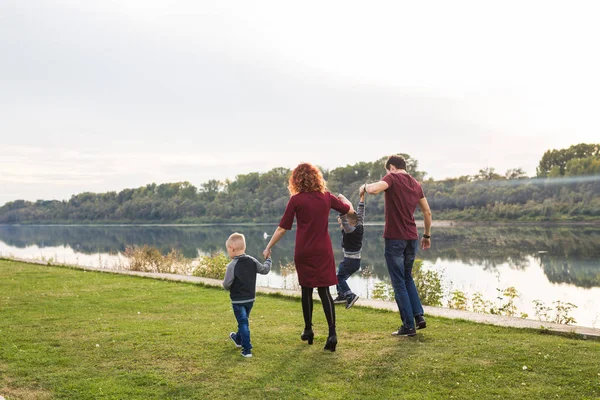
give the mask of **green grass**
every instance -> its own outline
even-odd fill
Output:
[[[386,399],[394,397],[405,399],[539,399],[562,398],[576,399],[600,397],[600,343],[524,330],[487,326],[465,321],[428,317],[428,327],[413,338],[397,338],[390,335],[400,322],[397,313],[357,307],[350,310],[337,307],[339,344],[336,353],[322,351],[326,336],[326,324],[319,302],[314,305],[315,345],[309,346],[298,338],[303,326],[300,301],[260,294],[250,315],[254,358],[244,360],[227,336],[236,327],[227,292],[218,288],[6,261],[0,260],[0,394],[9,399],[134,399],[279,398]]]

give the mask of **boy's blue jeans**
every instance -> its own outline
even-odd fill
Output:
[[[346,281],[351,275],[360,269],[360,259],[356,259],[344,257],[343,261],[339,265],[337,273],[338,284],[336,286],[338,295],[346,296],[352,293],[350,288]]]
[[[418,240],[399,240],[385,239],[385,257],[388,269],[395,295],[395,299],[398,306],[403,324],[406,328],[415,328],[414,316],[424,313],[417,290],[412,275],[412,270],[416,255]]]
[[[253,301],[245,303],[237,304],[232,304],[234,314],[238,323],[238,330],[236,335],[239,342],[244,350],[250,350],[252,347],[250,340],[249,320],[248,319],[252,308],[254,303]]]

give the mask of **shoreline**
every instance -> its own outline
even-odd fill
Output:
[[[219,223],[57,223],[17,224],[8,224],[0,223],[0,226],[31,227],[38,227],[42,226],[46,227],[200,227],[223,226],[276,226],[279,222],[223,222]],[[600,221],[509,221],[473,221],[451,220],[433,220],[432,227],[443,227],[486,226],[545,226],[600,226]],[[364,226],[383,226],[385,221],[374,221],[372,222],[366,222]],[[416,220],[416,224],[419,228],[424,226],[424,220]],[[330,224],[338,223],[331,219]]]
[[[579,335],[582,339],[591,338],[600,339],[600,328],[578,325],[559,324],[552,322],[490,314],[485,314],[449,308],[432,306],[423,306],[426,315],[452,319],[460,319],[483,324],[509,327],[519,329],[533,329],[541,332],[548,331],[563,334]],[[0,257],[1,260],[44,266],[51,268],[67,268],[93,272],[132,276],[161,280],[205,285],[220,288],[222,287],[222,280],[216,279],[176,274],[134,271],[123,269],[110,269],[64,263],[54,264],[42,261],[26,259],[15,257]],[[391,301],[372,299],[362,299],[355,307],[360,307],[398,312],[396,301]],[[294,290],[261,286],[257,286],[256,291],[263,294],[284,296],[290,298],[300,298],[300,293]],[[313,293],[314,299],[319,300],[318,295]]]

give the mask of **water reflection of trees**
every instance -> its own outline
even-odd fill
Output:
[[[596,226],[576,226],[542,225],[544,226],[461,227],[436,230],[436,238],[430,256],[437,255],[440,259],[444,259],[483,266],[487,269],[495,269],[498,265],[506,264],[518,270],[529,266],[531,257],[538,258],[550,282],[565,283],[583,287],[600,286],[600,228]],[[429,256],[423,254],[423,258],[428,260]]]
[[[172,249],[178,249],[188,258],[198,257],[198,251],[209,253],[220,250],[224,250],[224,243],[229,234],[235,231],[244,232],[248,238],[248,251],[262,252],[266,243],[262,235],[266,227],[224,226],[191,226],[187,227],[163,226],[0,226],[0,240],[11,246],[22,248],[33,245],[41,247],[66,246],[85,254],[90,254],[99,252],[114,254],[124,251],[126,246],[133,245],[148,245],[158,248],[165,254]],[[293,247],[293,236],[288,242]],[[288,238],[284,238],[281,244],[285,245]]]
[[[557,283],[565,283],[574,285],[580,287],[588,288],[600,286],[600,267],[598,261],[587,261],[571,262],[568,260],[559,260],[546,257],[541,257],[542,266],[545,274],[548,278],[550,282]]]
[[[419,253],[418,257],[427,261],[441,263],[448,261],[480,266],[492,272],[497,266],[506,264],[515,269],[523,269],[530,264],[531,257],[539,257],[546,274],[551,282],[563,282],[585,287],[600,286],[600,227],[593,226],[471,226],[435,228],[432,249]],[[123,251],[127,245],[151,245],[166,253],[174,248],[179,250],[187,257],[192,258],[198,256],[198,251],[209,253],[224,249],[224,241],[231,232],[238,231],[246,234],[248,245],[247,253],[259,256],[265,245],[264,232],[272,233],[275,225],[243,226],[23,226],[0,226],[0,240],[11,246],[22,248],[33,245],[41,247],[66,246],[82,253],[117,253]],[[371,265],[374,275],[379,278],[387,277],[387,270],[383,256],[384,240],[382,236],[383,226],[366,226],[363,253],[363,265]],[[294,233],[290,232],[284,237],[274,251],[275,267],[293,260]],[[332,224],[331,234],[337,261],[342,257],[340,248],[341,234]]]

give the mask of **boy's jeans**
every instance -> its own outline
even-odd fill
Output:
[[[360,264],[361,260],[359,259],[348,258],[344,257],[343,261],[339,265],[337,273],[338,284],[336,286],[338,295],[346,296],[352,293],[350,288],[346,281],[351,275],[360,269]]]
[[[253,301],[245,303],[237,304],[232,304],[234,314],[238,323],[238,329],[237,336],[238,340],[241,340],[241,345],[244,350],[250,350],[252,346],[250,342],[250,336],[249,323],[248,319],[252,308],[254,303]]]
[[[415,328],[414,315],[423,314],[423,310],[415,284],[412,275],[412,270],[416,254],[418,244],[418,240],[399,240],[385,239],[385,257],[388,269],[395,295],[395,299],[398,306],[403,324],[406,328]]]

